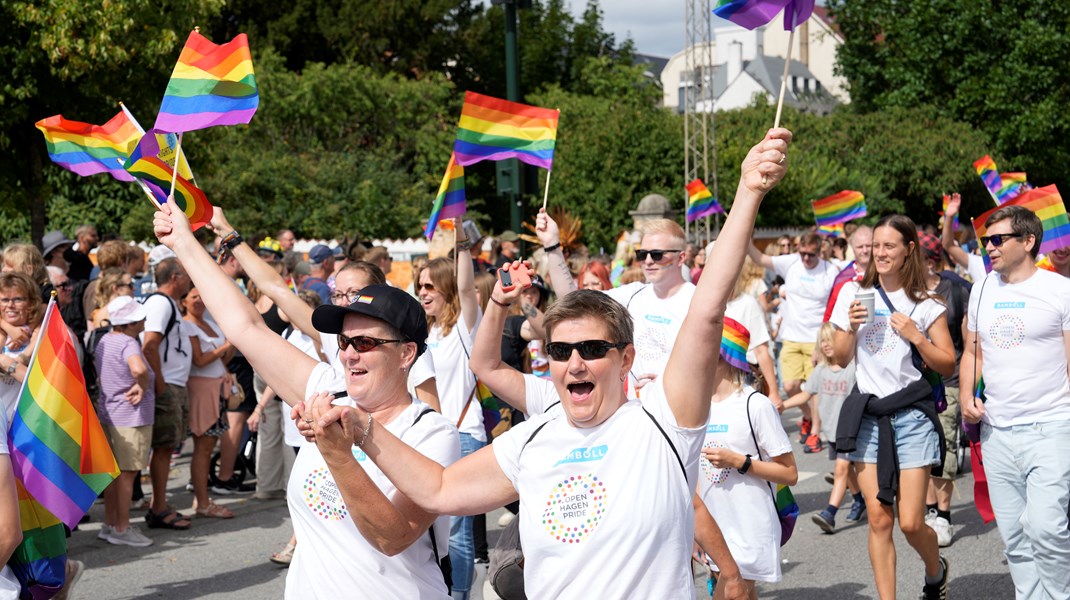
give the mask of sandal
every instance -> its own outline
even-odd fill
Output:
[[[270,561],[280,565],[289,566],[292,560],[294,552],[296,548],[295,544],[286,543],[288,544],[279,552],[273,553],[270,558]]]
[[[154,528],[178,530],[188,530],[191,524],[189,519],[169,506],[164,513],[157,514],[150,509],[146,512],[145,521],[149,528]]]
[[[210,501],[207,507],[196,509],[196,515],[199,517],[214,518],[229,519],[234,517],[234,514],[227,508],[214,502]]]

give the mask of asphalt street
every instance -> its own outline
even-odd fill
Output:
[[[256,600],[283,597],[286,570],[269,562],[268,556],[286,543],[292,529],[284,500],[263,501],[233,496],[216,499],[236,513],[234,520],[195,519],[189,531],[148,530],[141,521],[141,511],[134,520],[156,543],[148,548],[117,547],[97,538],[104,505],[96,504],[91,511],[92,522],[80,526],[70,540],[70,556],[86,563],[87,569],[71,596],[76,599],[192,599]],[[877,597],[867,555],[867,528],[865,522],[847,525],[841,522],[835,535],[823,534],[811,521],[811,515],[825,506],[830,487],[822,476],[832,469],[826,453],[807,455],[795,446],[801,481],[793,489],[802,511],[793,536],[782,552],[783,580],[777,584],[760,584],[759,591],[761,598],[790,600],[865,599]],[[979,600],[1013,599],[1013,589],[1002,554],[1002,544],[994,523],[984,525],[973,508],[973,477],[968,472],[959,478],[951,512],[956,530],[953,545],[942,550],[951,562],[951,597]],[[899,597],[914,598],[920,593],[923,573],[921,563],[902,535],[897,532]],[[188,477],[188,454],[178,459],[171,478],[171,502],[189,515],[192,496],[183,489]],[[497,536],[499,511],[487,517],[491,544]],[[474,598],[494,598],[493,593],[479,581]],[[696,598],[705,598],[705,577],[696,577]],[[797,428],[787,416],[784,425],[794,439]],[[591,582],[591,592],[597,597],[598,575]],[[847,512],[846,502],[839,517]]]

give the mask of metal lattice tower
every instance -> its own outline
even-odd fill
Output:
[[[716,169],[716,161],[714,117],[714,92],[713,87],[714,71],[711,23],[712,17],[710,0],[685,0],[685,69],[683,77],[684,134],[685,138],[684,179],[685,183],[699,177],[710,186],[713,196],[720,201]],[[687,223],[689,241],[699,241],[698,220],[693,230]],[[709,240],[711,236],[710,217],[705,217],[705,240]],[[716,223],[719,230],[719,215]],[[711,158],[713,167],[711,172]]]

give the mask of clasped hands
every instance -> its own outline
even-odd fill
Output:
[[[362,440],[363,427],[367,422],[367,414],[356,407],[333,405],[334,395],[328,392],[322,391],[314,394],[306,401],[296,403],[291,410],[290,417],[295,420],[299,432],[308,441],[317,445],[325,460],[352,455],[352,448],[355,443]]]

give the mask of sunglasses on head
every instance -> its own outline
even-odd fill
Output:
[[[637,259],[641,262],[645,261],[649,255],[655,262],[659,262],[669,253],[678,253],[683,251],[681,250],[669,250],[653,249],[649,250],[637,249],[636,254]]]
[[[569,360],[574,350],[578,351],[581,358],[585,360],[592,360],[604,358],[610,349],[624,349],[629,343],[622,342],[614,343],[602,340],[586,340],[576,343],[554,342],[547,344],[546,351],[551,360],[558,361],[565,361]]]
[[[349,337],[342,334],[338,334],[338,344],[340,351],[344,351],[351,346],[356,352],[361,353],[368,352],[381,345],[389,343],[403,343],[407,340],[395,339],[383,339],[366,336],[357,336]]]
[[[990,242],[993,247],[1000,248],[1004,242],[1011,238],[1019,238],[1023,237],[1023,234],[1017,233],[1008,233],[1006,234],[996,234],[989,236],[981,236],[979,239],[982,247],[986,247]]]

